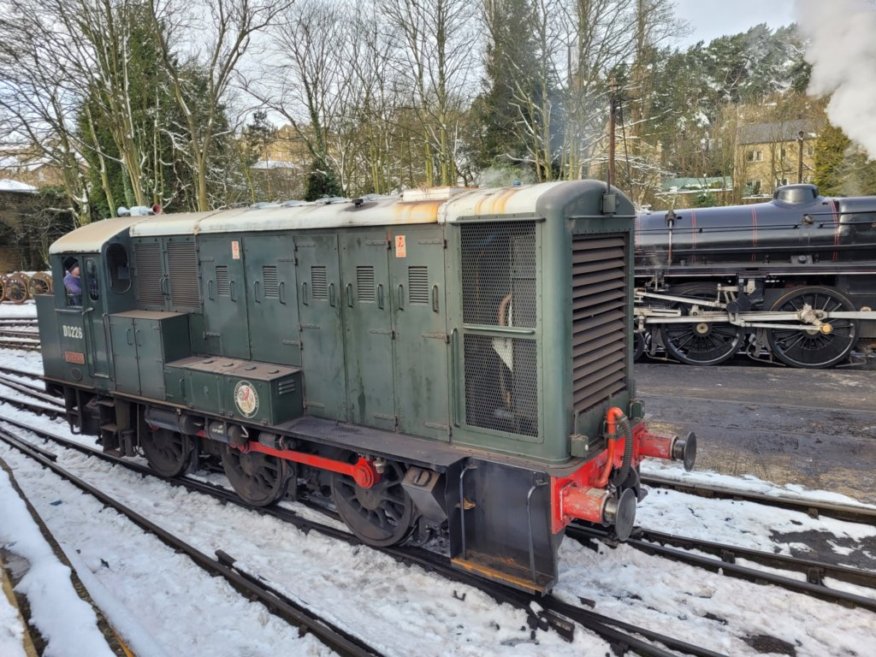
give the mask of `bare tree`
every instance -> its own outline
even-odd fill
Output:
[[[254,37],[272,23],[277,16],[291,5],[291,1],[261,0],[205,0],[184,4],[178,0],[149,0],[151,18],[161,46],[162,62],[170,77],[174,95],[182,115],[197,188],[197,204],[200,211],[209,210],[208,182],[210,157],[223,122],[223,104],[227,102],[230,89],[242,60],[251,46]],[[191,46],[190,52],[183,51],[182,44]],[[204,88],[195,93],[195,88],[200,82]],[[199,98],[198,107],[194,106],[193,98]],[[194,68],[203,75],[191,75]]]
[[[455,184],[457,177],[456,157],[460,146],[459,126],[463,110],[467,104],[471,78],[477,58],[472,56],[477,47],[476,6],[468,0],[377,0],[376,4],[381,14],[385,16],[398,40],[396,48],[397,74],[405,80],[411,105],[422,124],[426,186]],[[437,176],[434,170],[434,162],[438,165]]]

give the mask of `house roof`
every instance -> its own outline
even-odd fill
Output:
[[[781,122],[763,123],[753,123],[740,126],[738,130],[738,143],[743,145],[748,144],[755,144],[796,141],[802,131],[804,140],[816,138],[819,127],[815,121],[808,119],[800,119]]]

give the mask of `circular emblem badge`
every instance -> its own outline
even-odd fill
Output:
[[[256,390],[252,384],[247,381],[239,381],[235,386],[233,395],[235,404],[242,415],[248,418],[253,416],[258,412],[259,404],[259,399]]]

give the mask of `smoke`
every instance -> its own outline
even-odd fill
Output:
[[[812,66],[812,75],[808,92],[815,95],[832,94],[827,110],[830,121],[866,150],[871,158],[876,158],[876,1],[868,0],[797,0],[796,9],[800,30],[809,43],[805,58]]]

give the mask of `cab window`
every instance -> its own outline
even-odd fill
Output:
[[[64,263],[64,276],[63,280],[65,297],[65,303],[67,307],[78,307],[82,305],[82,285],[80,264],[78,260],[74,259],[70,259]]]
[[[94,259],[90,258],[86,260],[86,278],[88,289],[89,299],[94,302],[99,301],[100,297],[100,290],[97,264]]]
[[[115,293],[123,293],[128,291],[131,286],[131,280],[128,262],[128,253],[124,246],[120,244],[113,244],[108,247],[106,254],[106,258],[110,283],[110,289]]]

